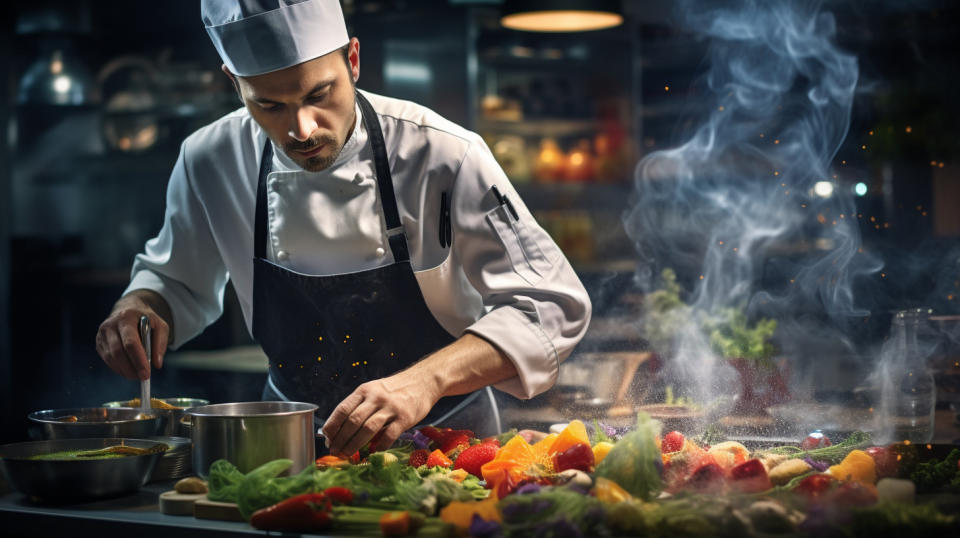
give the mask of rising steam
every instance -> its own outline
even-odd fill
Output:
[[[709,68],[703,81],[705,91],[698,104],[706,117],[680,146],[648,154],[637,166],[635,177],[635,200],[624,216],[625,226],[639,253],[638,284],[648,290],[656,288],[661,269],[672,268],[695,285],[688,299],[694,314],[674,342],[668,375],[697,399],[708,402],[729,391],[736,375],[714,357],[695,317],[713,315],[729,307],[743,308],[750,317],[766,316],[778,320],[777,342],[785,357],[808,357],[816,342],[832,341],[831,346],[850,347],[841,329],[869,312],[858,306],[852,288],[856,279],[877,272],[882,264],[862,251],[853,195],[835,183],[831,163],[847,134],[858,75],[857,58],[838,49],[834,41],[836,27],[833,15],[819,11],[819,3],[750,1],[729,3],[689,0],[681,3],[683,24],[708,43]]]

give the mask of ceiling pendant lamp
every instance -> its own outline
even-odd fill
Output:
[[[505,0],[502,9],[501,24],[507,28],[518,30],[537,32],[575,32],[597,30],[618,26],[624,22],[619,0]]]

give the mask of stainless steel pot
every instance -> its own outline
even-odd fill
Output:
[[[94,408],[75,408],[44,410],[31,413],[27,416],[34,424],[40,426],[40,438],[45,439],[110,438],[144,438],[160,434],[165,428],[167,417],[161,414],[153,414],[149,416],[142,416],[139,409],[96,407]]]
[[[313,404],[297,402],[241,402],[202,406],[188,409],[185,414],[191,418],[191,435],[193,446],[193,472],[204,479],[208,478],[209,465],[218,459],[225,459],[233,464],[242,472],[246,473],[262,464],[275,459],[286,458],[294,462],[290,472],[295,474],[315,462],[315,436],[314,413],[318,407]]]

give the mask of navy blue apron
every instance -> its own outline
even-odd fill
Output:
[[[382,132],[376,115],[368,101],[358,91],[356,95],[374,152],[377,181],[393,264],[363,271],[325,276],[306,275],[286,269],[266,259],[267,223],[266,183],[273,157],[272,143],[267,139],[261,162],[256,203],[253,312],[253,335],[269,357],[269,373],[262,399],[310,402],[318,404],[318,418],[326,418],[339,403],[362,383],[391,375],[411,365],[425,356],[453,342],[454,338],[436,321],[425,302],[411,265],[407,241],[400,221]],[[478,434],[489,435],[500,432],[499,415],[492,391],[488,388],[468,395],[441,398],[421,424],[475,429]]]

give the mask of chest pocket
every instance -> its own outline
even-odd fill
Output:
[[[537,238],[537,233],[544,233],[537,230],[533,230],[526,226],[522,221],[514,219],[505,206],[500,205],[486,214],[486,219],[496,232],[506,251],[513,271],[520,276],[531,285],[536,285],[552,268],[554,264],[547,256],[548,248],[552,243],[541,245]]]

